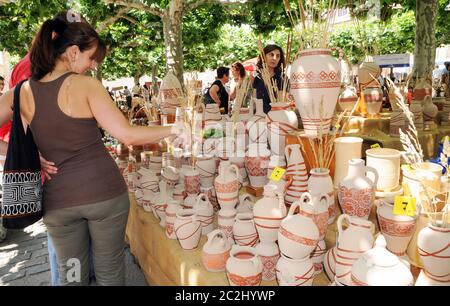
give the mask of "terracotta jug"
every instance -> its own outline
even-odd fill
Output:
[[[338,192],[338,197],[343,213],[352,216],[368,219],[375,199],[375,193],[378,180],[378,172],[374,168],[365,166],[364,160],[360,159],[351,159],[348,163],[349,167],[347,176],[340,182]],[[366,172],[371,172],[374,176],[374,180],[369,179],[366,175]]]
[[[197,248],[199,242],[201,237],[202,226],[196,215],[194,210],[190,209],[179,209],[176,214],[176,218],[174,226],[175,233],[178,239],[181,246],[184,250],[192,250]]]
[[[259,188],[263,187],[267,182],[267,176],[268,166],[270,158],[270,152],[265,144],[251,144],[247,153],[245,157],[245,167],[247,171],[250,180],[250,184],[252,187]]]
[[[328,211],[329,209],[329,217],[328,224],[332,224],[334,221],[336,216],[336,212],[335,193],[332,180],[330,174],[330,170],[325,168],[314,168],[310,170],[310,176],[308,180],[308,190],[311,195],[316,196],[320,196],[324,194],[328,195],[330,199],[329,206]]]
[[[282,219],[286,218],[287,210],[281,193],[276,190],[276,186],[269,184],[264,187],[263,198],[257,201],[254,206],[253,213],[256,227],[261,241],[266,243],[275,242],[278,238],[278,230]]]
[[[217,229],[207,234],[208,240],[204,245],[202,251],[202,262],[206,269],[211,272],[221,272],[225,270],[225,266],[228,259],[230,255],[231,245],[226,235],[221,229]]]
[[[373,223],[367,220],[343,214],[339,216],[337,223],[338,233],[338,238],[336,246],[336,273],[335,278],[341,283],[345,285],[352,285],[351,276],[351,267],[359,258],[366,251],[370,250],[373,246],[374,240],[373,235],[375,228]],[[348,223],[348,228],[344,230],[343,225],[344,220]]]
[[[231,286],[259,286],[261,282],[262,278],[262,270],[263,270],[261,261],[258,256],[255,248],[235,245],[233,245],[230,253],[230,257],[227,261],[226,266],[227,277]]]
[[[328,209],[331,199],[327,194],[317,195],[312,195],[308,192],[302,194],[300,201],[302,203],[307,203],[308,205],[303,206],[299,213],[300,214],[313,220],[319,230],[319,240],[323,240],[325,237],[327,231],[329,215]]]

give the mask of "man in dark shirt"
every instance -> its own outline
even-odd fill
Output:
[[[208,94],[212,101],[214,101],[219,107],[224,109],[224,113],[228,115],[228,108],[229,96],[224,85],[229,82],[229,68],[225,67],[219,67],[217,70],[217,78],[215,82],[211,86],[208,92]]]

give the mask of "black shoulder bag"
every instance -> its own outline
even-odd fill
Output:
[[[38,149],[34,141],[31,130],[28,126],[25,134],[20,113],[20,89],[25,81],[22,81],[15,87],[13,105],[13,117],[9,143],[6,158],[3,175],[3,196],[1,208],[1,215],[3,219],[3,227],[10,229],[22,229],[38,221],[42,216],[42,182],[40,161]]]

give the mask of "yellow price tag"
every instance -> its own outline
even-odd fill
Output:
[[[415,197],[405,196],[396,196],[395,199],[394,203],[393,214],[398,215],[404,215],[413,217],[415,216],[416,208],[416,199]]]
[[[381,146],[377,143],[374,144],[370,146],[370,147],[374,149],[375,148],[381,148]]]
[[[273,171],[271,175],[270,179],[274,181],[279,181],[282,177],[286,171],[286,170],[282,168],[276,167]]]

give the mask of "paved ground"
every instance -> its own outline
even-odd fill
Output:
[[[47,235],[45,227],[41,221],[40,221],[22,230],[8,231],[6,240],[0,243],[0,286],[50,286],[50,268],[48,260],[47,239]],[[143,286],[147,285],[146,281],[139,267],[136,265],[133,257],[127,247],[126,252],[126,286]]]

